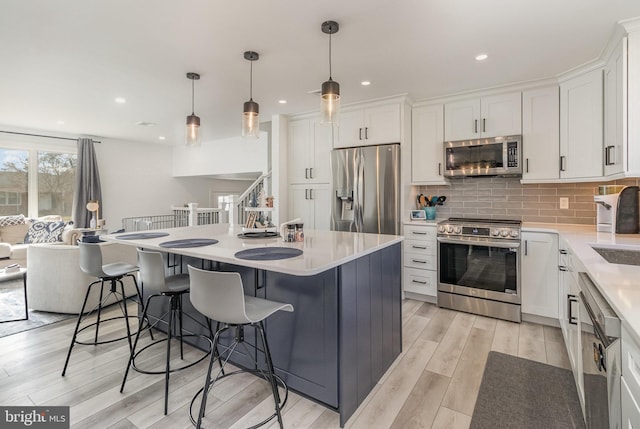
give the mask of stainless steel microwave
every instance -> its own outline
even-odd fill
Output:
[[[492,176],[522,176],[522,135],[446,142],[444,142],[444,162],[445,168],[444,173],[445,177]]]

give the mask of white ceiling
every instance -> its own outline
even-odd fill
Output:
[[[185,118],[191,111],[191,83],[184,74],[191,71],[202,75],[195,85],[195,113],[201,117],[205,141],[239,134],[242,103],[249,98],[249,62],[243,59],[243,51],[254,50],[261,55],[254,67],[254,100],[260,103],[262,121],[269,120],[272,114],[290,114],[319,109],[319,97],[307,93],[317,89],[328,76],[328,36],[320,30],[321,22],[331,19],[340,23],[340,30],[333,38],[333,79],[340,82],[343,104],[406,93],[415,100],[475,89],[551,77],[598,57],[620,20],[640,16],[640,0],[255,0],[113,0],[100,2],[83,0],[1,0],[0,5],[0,125],[38,130],[152,142],[165,135],[167,144],[182,144]],[[489,59],[480,63],[473,59],[478,53],[488,53]],[[138,120],[158,124],[150,127],[134,125]],[[126,97],[125,105],[113,103],[116,97]],[[359,83],[367,79],[373,83],[365,88]],[[278,99],[287,99],[287,105],[278,104]]]

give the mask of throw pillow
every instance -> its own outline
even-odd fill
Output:
[[[0,216],[0,227],[4,227],[8,226],[19,225],[25,224],[25,219],[24,215],[20,214],[19,215],[5,216]]]
[[[31,224],[25,238],[24,243],[52,243],[61,241],[61,237],[66,223],[62,221],[56,222],[50,222],[36,221]]]

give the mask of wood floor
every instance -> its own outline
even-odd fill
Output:
[[[347,424],[347,428],[468,428],[471,419],[488,352],[494,350],[566,368],[569,364],[560,329],[529,323],[517,324],[448,310],[414,300],[404,300],[403,305],[403,352]],[[190,399],[204,382],[207,360],[171,376],[168,416],[163,415],[164,379],[162,375],[146,375],[131,371],[123,394],[119,390],[128,357],[126,340],[99,346],[75,346],[66,377],[60,377],[75,320],[69,320],[0,339],[0,405],[70,405],[72,428],[169,428],[173,429],[192,428],[188,414]],[[206,428],[237,428],[249,426],[272,412],[272,400],[265,382],[250,375],[238,375],[225,380],[212,389],[207,407]],[[338,414],[291,392],[283,416],[286,428],[338,428]],[[156,357],[146,358],[145,365],[158,367],[163,364],[164,349],[159,349]],[[184,358],[196,360],[201,352],[187,345]],[[122,332],[121,324],[113,324],[104,331]],[[143,341],[149,341],[146,333]]]

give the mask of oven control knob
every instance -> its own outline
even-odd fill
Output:
[[[449,233],[453,233],[453,226],[448,226],[447,228],[447,232]]]
[[[445,232],[446,228],[444,225],[440,225],[438,228],[438,232],[443,233]]]
[[[500,231],[500,236],[503,237],[507,237],[509,235],[509,231],[504,229]]]
[[[460,226],[456,226],[454,229],[454,233],[457,234],[461,234],[461,228]]]
[[[517,230],[511,230],[509,233],[510,237],[515,238],[519,237],[517,236],[519,235]]]
[[[498,236],[499,234],[499,230],[497,229],[491,229],[491,235],[494,236]]]

